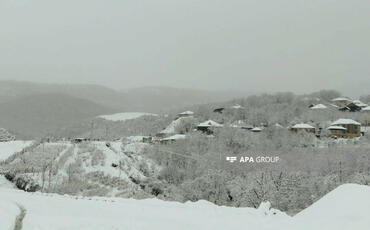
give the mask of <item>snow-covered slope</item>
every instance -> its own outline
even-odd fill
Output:
[[[102,115],[98,117],[100,117],[107,120],[116,121],[123,121],[131,119],[135,119],[140,117],[143,116],[157,116],[157,114],[148,113],[134,112],[126,112],[124,113],[119,113],[108,115]]]
[[[94,141],[77,144],[65,141],[46,143],[41,144],[31,149],[7,164],[3,166],[3,171],[10,172],[14,170],[18,171],[17,176],[38,185],[42,189],[49,191],[53,189],[63,194],[65,193],[94,196],[94,195],[105,196],[134,197],[146,197],[151,196],[150,191],[144,191],[140,183],[146,180],[149,176],[153,176],[157,174],[159,170],[158,166],[151,160],[143,156],[142,152],[148,144],[135,141],[137,139],[132,137],[127,139],[124,143],[120,141],[112,142],[104,142]],[[72,185],[70,181],[75,181],[80,187]]]
[[[294,217],[290,217],[278,210],[270,209],[269,203],[263,203],[258,209],[248,208],[237,208],[217,206],[208,202],[204,201],[182,203],[163,201],[156,199],[137,200],[131,199],[92,197],[88,198],[38,193],[28,193],[14,189],[0,188],[0,217],[1,229],[7,230],[13,229],[13,224],[22,207],[27,213],[23,220],[23,230],[60,230],[64,229],[75,230],[118,230],[123,229],[145,230],[150,229],[157,230],[187,230],[191,229],[214,230],[236,229],[267,230],[315,230],[319,229],[332,230],[347,230],[351,229],[362,230],[370,230],[370,187],[350,184],[341,186],[327,195],[316,203]]]
[[[16,153],[20,151],[24,148],[30,145],[31,145],[32,141],[10,141],[8,142],[0,142],[0,161],[6,160],[7,158]]]
[[[7,210],[12,211],[4,217],[0,217],[0,221],[8,223],[14,220],[17,213],[14,204],[15,201],[26,209],[26,215],[23,221],[23,226],[22,230],[60,230],[64,229],[73,230],[123,230],[127,229],[140,230],[146,230],[150,229],[155,230],[179,230],[200,229],[205,230],[230,229],[273,229],[274,223],[291,219],[286,215],[278,211],[268,209],[269,205],[262,205],[260,209],[220,207],[205,201],[201,201],[194,203],[189,202],[184,204],[173,202],[168,202],[155,199],[140,200],[113,198],[82,198],[49,194],[33,193],[27,193],[20,191],[4,189],[0,189],[0,202],[2,210]],[[1,228],[6,230],[11,228]]]
[[[294,218],[294,225],[299,227],[303,230],[319,229],[332,230],[347,230],[351,229],[362,230],[366,230],[370,229],[370,186],[359,185],[355,184],[347,184],[338,187],[315,203],[306,209],[297,214]]]

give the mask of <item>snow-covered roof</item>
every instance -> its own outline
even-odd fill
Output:
[[[339,119],[337,120],[331,124],[331,126],[340,125],[349,125],[347,124],[361,125],[360,123],[354,120],[350,119]]]
[[[354,100],[353,103],[358,106],[361,107],[367,107],[368,105],[364,103],[359,100]]]
[[[362,108],[362,111],[370,111],[370,106],[366,106],[368,107]]]
[[[340,97],[332,99],[332,101],[352,101],[348,98],[344,97]]]
[[[313,109],[325,109],[328,107],[322,104],[318,104],[310,108]]]
[[[175,134],[175,135],[161,139],[162,140],[174,140],[185,139],[186,137],[186,135],[180,134]]]
[[[292,126],[292,128],[299,129],[314,129],[314,127],[308,124],[302,123],[298,123],[300,124],[294,124],[296,125]]]
[[[203,122],[198,125],[198,127],[221,127],[224,126],[214,121],[210,120]]]
[[[185,111],[183,112],[178,114],[181,115],[194,115],[194,112],[190,111]]]
[[[331,130],[345,130],[347,129],[341,126],[336,126],[334,125],[329,127],[326,129]]]
[[[250,130],[254,132],[258,132],[262,131],[262,128],[258,127],[254,127],[254,128]]]

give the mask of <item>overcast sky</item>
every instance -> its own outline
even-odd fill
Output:
[[[370,93],[370,0],[270,0],[99,0],[0,0],[0,79],[23,80],[53,83],[87,83],[100,84],[116,88],[128,88],[144,86],[167,86],[187,88],[214,89],[234,89],[259,92],[274,91],[293,91],[298,93],[309,92],[324,88],[340,90],[351,95]]]

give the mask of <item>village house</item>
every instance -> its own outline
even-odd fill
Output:
[[[326,129],[330,131],[331,136],[336,138],[338,137],[342,137],[341,138],[345,136],[346,132],[347,129],[345,127],[336,125],[331,125],[333,126],[330,126]]]
[[[347,138],[351,138],[360,137],[361,135],[361,124],[358,122],[351,119],[338,119],[330,125],[329,129],[333,137]],[[342,129],[338,127],[346,128],[344,129]]]
[[[361,111],[361,107],[357,105],[356,104],[351,102],[352,103],[350,103],[347,105],[343,107],[340,107],[339,110],[342,111],[356,112]]]
[[[302,123],[298,123],[300,124],[295,124],[295,125],[291,127],[291,131],[295,132],[299,132],[304,131],[306,132],[315,134],[316,130],[316,128],[308,124]]]
[[[251,129],[252,132],[257,133],[261,132],[262,130],[263,129],[259,127],[255,127]]]
[[[197,126],[197,130],[202,131],[204,133],[209,134],[213,134],[213,129],[215,128],[219,128],[224,126],[214,121],[210,120],[209,120],[201,123]]]

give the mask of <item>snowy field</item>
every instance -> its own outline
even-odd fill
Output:
[[[15,153],[19,152],[20,151],[24,148],[30,145],[31,145],[32,141],[11,141],[7,142],[0,142],[0,161],[6,160],[9,157]]]
[[[145,230],[149,229],[154,230],[190,230],[194,229],[213,230],[249,229],[254,230],[291,230],[304,229],[346,230],[350,229],[363,230],[370,230],[370,187],[350,184],[341,186],[311,206],[294,217],[290,217],[276,210],[270,209],[268,203],[264,203],[259,209],[222,207],[203,201],[193,203],[189,202],[183,204],[175,202],[168,202],[155,199],[139,200],[115,198],[86,198],[37,193],[26,193],[22,191],[12,189],[7,186],[0,188],[0,217],[1,229],[7,230],[13,229],[15,220],[20,213],[22,207],[25,211],[25,216],[23,220],[23,230],[60,230],[64,229],[75,230],[116,230],[120,229]]]
[[[98,116],[101,118],[112,121],[122,121],[139,118],[139,117],[144,116],[157,116],[159,115],[150,113],[132,112],[126,112],[124,113],[119,113],[108,115],[104,115]]]

